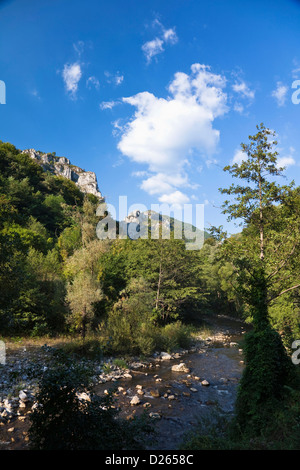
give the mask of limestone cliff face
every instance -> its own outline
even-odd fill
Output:
[[[99,189],[96,176],[94,172],[84,170],[71,164],[69,159],[65,157],[59,157],[49,153],[44,153],[37,151],[34,149],[27,149],[21,152],[27,154],[33,159],[42,166],[45,171],[49,171],[55,175],[64,177],[74,182],[79,187],[82,192],[92,194],[100,199],[103,199],[102,195]]]

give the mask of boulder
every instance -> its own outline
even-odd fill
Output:
[[[190,370],[186,365],[185,363],[181,363],[173,365],[171,369],[172,371],[181,372],[189,373],[190,371]]]
[[[131,399],[130,403],[132,406],[137,405],[139,405],[141,403],[140,398],[136,395]]]
[[[161,352],[160,356],[161,360],[171,360],[172,358],[172,357],[169,353],[165,352]]]

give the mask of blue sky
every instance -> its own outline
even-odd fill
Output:
[[[6,84],[6,105],[0,105],[0,140],[12,143],[20,149],[32,148],[68,157],[73,164],[96,173],[100,189],[108,202],[118,207],[118,196],[127,195],[128,206],[139,203],[149,207],[156,203],[205,204],[205,226],[222,225],[230,232],[238,231],[219,211],[224,198],[217,189],[230,186],[232,179],[221,169],[233,161],[240,161],[240,144],[256,133],[256,125],[262,122],[277,133],[280,162],[286,166],[285,175],[299,186],[300,174],[300,106],[292,101],[294,80],[300,79],[300,2],[289,0],[243,0],[209,0],[134,0],[86,1],[70,0],[0,0],[0,79]]]

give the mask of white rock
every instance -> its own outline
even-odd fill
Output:
[[[181,372],[189,373],[190,371],[190,370],[186,365],[185,363],[181,363],[173,365],[171,369],[172,371]]]
[[[161,419],[161,415],[159,413],[155,412],[151,412],[150,414],[149,412],[149,417],[153,419]]]
[[[90,395],[84,392],[80,393],[77,393],[77,396],[79,400],[90,401],[91,401]]]
[[[123,377],[128,379],[132,379],[132,375],[128,373],[125,373],[123,376]]]
[[[160,356],[162,360],[168,360],[172,359],[172,357],[169,353],[165,352],[161,352]]]
[[[207,380],[203,380],[202,382],[201,380],[201,385],[205,386],[209,386],[210,385],[208,381]]]
[[[139,405],[141,402],[138,396],[136,395],[135,395],[130,402],[130,403],[132,406],[135,405]]]

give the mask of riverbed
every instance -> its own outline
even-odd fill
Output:
[[[123,378],[109,387],[107,383],[98,385],[95,390],[98,395],[106,394],[108,390],[114,390],[116,404],[121,410],[120,415],[129,419],[142,413],[146,410],[152,417],[157,433],[157,442],[151,449],[168,450],[178,449],[186,433],[195,427],[200,420],[210,420],[215,413],[229,414],[233,413],[238,383],[243,371],[244,365],[241,344],[246,327],[243,323],[220,317],[217,324],[218,331],[217,335],[207,339],[203,347],[174,359],[159,359],[151,361],[147,367],[138,368],[130,374],[132,378]],[[173,365],[184,363],[189,370],[184,372],[176,372],[171,369]],[[222,340],[218,339],[221,334]]]
[[[151,449],[156,450],[176,450],[182,442],[184,435],[196,425],[199,420],[208,419],[209,422],[216,413],[233,413],[237,388],[244,366],[241,345],[243,335],[248,328],[244,323],[220,316],[206,318],[211,337],[196,337],[194,344],[188,351],[180,350],[169,355],[164,351],[145,359],[133,358],[127,362],[128,370],[115,366],[114,358],[105,358],[101,361],[90,362],[82,358],[82,363],[92,365],[95,371],[95,384],[93,392],[103,396],[110,389],[114,389],[115,406],[120,408],[120,416],[129,419],[144,412],[149,414],[157,431],[157,442]],[[30,414],[35,405],[35,392],[37,384],[30,377],[29,371],[34,367],[45,369],[51,364],[51,352],[48,347],[21,345],[16,347],[12,344],[8,346],[6,366],[2,366],[0,383],[1,389],[0,449],[22,450],[28,448],[29,443],[27,434],[30,423]],[[172,367],[184,363],[186,370],[180,372],[172,370]],[[22,397],[24,389],[28,401],[25,407]]]

